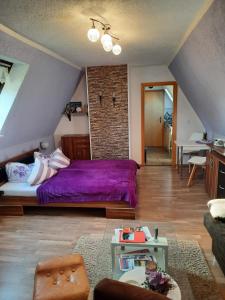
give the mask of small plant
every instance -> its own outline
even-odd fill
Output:
[[[146,288],[158,292],[162,294],[167,295],[168,291],[172,288],[171,280],[169,276],[165,273],[161,271],[161,270],[157,268],[157,264],[153,261],[149,261],[146,266],[146,270],[145,275],[146,273],[146,279],[142,285]]]

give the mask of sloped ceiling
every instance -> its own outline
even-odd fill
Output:
[[[215,0],[198,25],[191,34],[177,55],[169,67],[178,82],[209,133],[213,135],[220,135],[225,136],[225,0]]]
[[[0,141],[0,148],[2,149],[14,145],[20,144],[46,136],[53,135],[55,129],[60,119],[65,103],[69,101],[73,94],[80,72],[81,71],[24,43],[5,33],[0,32],[0,54],[9,58],[13,58],[25,63],[29,64],[29,70],[21,86],[14,103],[8,116],[1,132],[4,136]]]
[[[120,64],[140,64],[145,65],[168,64],[171,60],[177,50],[180,43],[192,22],[199,17],[204,6],[213,0],[117,0],[39,0],[34,1],[28,0],[1,0],[0,15],[0,22],[22,35],[52,50],[80,66]],[[87,31],[91,26],[90,17],[96,18],[104,22],[112,24],[112,33],[116,35],[120,38],[120,43],[123,49],[121,55],[116,56],[111,53],[107,53],[103,50],[100,42],[96,43],[89,42],[87,38]]]

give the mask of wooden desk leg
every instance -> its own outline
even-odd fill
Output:
[[[177,146],[177,160],[176,164],[177,162],[176,167],[178,171],[179,174],[179,165],[180,161],[178,160],[180,160],[179,155],[179,146]]]
[[[183,146],[181,146],[181,159],[180,168],[180,172],[181,178],[183,174],[182,170],[183,172]]]

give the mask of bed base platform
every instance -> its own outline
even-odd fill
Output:
[[[105,209],[106,218],[119,219],[135,219],[135,208],[131,208],[128,203],[124,202],[93,202],[71,203],[51,203],[43,205],[40,205],[36,197],[12,196],[5,196],[0,190],[0,215],[23,215],[23,207],[57,207],[80,208],[98,208]],[[0,163],[0,186],[7,181],[7,177],[5,169],[5,165],[9,162],[31,163],[34,161],[33,156],[34,152],[40,150],[36,148],[6,160],[6,161]]]
[[[17,205],[0,205],[0,215],[13,216],[22,216],[24,214],[23,210],[23,206]]]
[[[0,196],[0,214],[9,215],[23,215],[23,207],[51,207],[74,208],[98,208],[105,209],[106,218],[117,219],[135,219],[135,208],[130,208],[128,204],[124,202],[118,202],[120,203],[112,202],[96,202],[74,203],[52,203],[40,205],[36,197],[30,197],[8,196]]]

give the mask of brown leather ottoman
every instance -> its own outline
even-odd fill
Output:
[[[35,273],[34,286],[33,300],[87,300],[89,292],[89,285],[87,276],[82,256],[78,254],[68,255],[69,256],[56,257],[52,259],[38,263]]]

